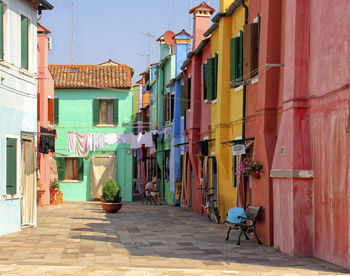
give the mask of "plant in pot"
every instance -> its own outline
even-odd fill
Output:
[[[103,184],[102,191],[102,197],[103,201],[102,204],[102,208],[108,213],[114,213],[119,211],[122,207],[121,199],[120,194],[120,190],[116,182],[111,178],[110,178]]]
[[[56,199],[56,195],[59,189],[59,184],[57,179],[55,179],[51,181],[50,186],[50,205],[56,205],[57,203]]]
[[[235,175],[253,176],[254,178],[259,179],[263,171],[263,166],[261,162],[260,161],[250,160],[249,158],[245,158],[242,163],[238,164],[237,171],[236,169]]]

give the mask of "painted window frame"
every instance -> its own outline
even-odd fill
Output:
[[[31,46],[30,48],[31,42],[31,17],[27,14],[23,12],[20,12],[19,20],[20,22],[20,67],[21,69],[29,71],[30,70],[31,62],[30,58],[31,52]],[[27,46],[27,53],[26,64],[23,64],[23,59],[22,50],[23,44],[22,27],[22,19],[25,18],[28,20],[27,25],[27,40],[26,38]]]

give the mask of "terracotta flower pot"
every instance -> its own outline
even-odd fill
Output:
[[[45,191],[44,189],[41,189],[37,190],[38,197],[38,201],[37,205],[41,207],[43,206],[42,201],[42,196],[45,192]]]
[[[255,172],[252,173],[254,174],[252,174],[255,179],[260,179],[260,174]]]
[[[58,189],[50,189],[50,196],[51,194],[50,201],[50,205],[56,205],[57,203],[56,199],[56,195],[58,191]]]
[[[116,203],[112,203],[102,202],[102,208],[108,213],[115,213],[119,211],[122,207],[122,203],[120,202]]]

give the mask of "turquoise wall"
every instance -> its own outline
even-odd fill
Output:
[[[119,91],[87,89],[55,89],[55,97],[59,99],[59,123],[57,129],[56,153],[72,155],[74,154],[67,151],[67,137],[68,131],[76,131],[80,133],[119,133],[132,132],[129,127],[132,114],[132,90],[128,91]],[[117,167],[117,182],[122,192],[123,201],[132,201],[132,153],[128,154],[130,146],[126,144],[117,144],[100,149],[93,153],[88,152],[89,159],[84,161],[84,180],[80,182],[64,182],[60,181],[60,188],[63,192],[63,200],[80,201],[91,200],[91,157],[94,155],[107,155],[116,153]],[[97,127],[93,126],[93,99],[102,97],[109,98],[115,98],[119,100],[118,117],[118,127]]]
[[[0,101],[0,117],[4,118],[0,125],[0,235],[21,231],[21,202],[19,198],[10,199],[6,199],[6,178],[5,174],[6,170],[6,136],[10,135],[17,138],[19,142],[17,146],[17,194],[20,194],[21,188],[21,143],[20,144],[21,131],[36,132],[37,121],[36,112],[36,98],[24,99],[19,97],[18,99],[13,98],[14,102],[12,103],[5,101]],[[20,110],[20,106],[13,108],[8,105],[22,105],[26,104],[26,109],[30,109],[31,111],[25,112]],[[0,94],[8,91],[0,89]],[[33,109],[30,108],[32,105]]]

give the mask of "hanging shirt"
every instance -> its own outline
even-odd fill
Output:
[[[88,134],[83,134],[77,133],[76,137],[77,139],[77,155],[79,156],[83,156],[87,155],[87,148]]]
[[[56,130],[54,129],[52,130],[48,130],[48,133],[52,135],[48,136],[48,145],[49,149],[51,152],[55,152],[55,142]]]
[[[105,134],[105,141],[107,145],[112,145],[116,143],[119,143],[120,141],[120,134],[112,133],[110,134]]]
[[[74,152],[75,154],[76,148],[76,140],[77,140],[76,136],[76,132],[68,132],[67,141],[67,151],[70,152]]]
[[[87,148],[88,148],[90,152],[94,152],[97,150],[95,149],[101,148],[106,146],[105,134],[97,133],[89,133],[88,136]]]

